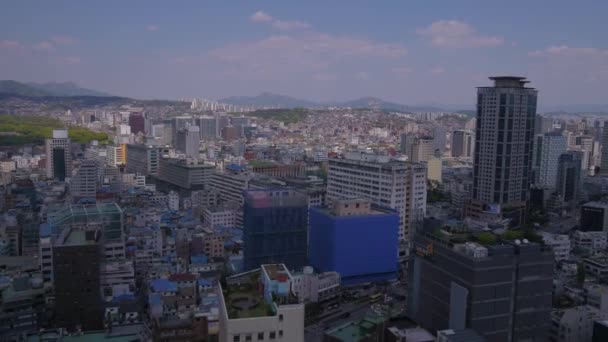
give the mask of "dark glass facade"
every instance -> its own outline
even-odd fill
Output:
[[[270,190],[248,190],[244,192],[245,201],[243,214],[244,264],[245,270],[257,269],[261,264],[276,263],[285,263],[289,269],[299,269],[307,264],[308,207],[307,198],[303,195],[292,190],[280,189]]]

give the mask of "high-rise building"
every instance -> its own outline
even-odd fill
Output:
[[[215,139],[219,136],[218,125],[218,118],[214,116],[199,116],[197,119],[197,124],[200,129],[200,139],[203,140]]]
[[[535,175],[534,184],[553,189],[556,185],[558,170],[559,157],[566,152],[567,146],[566,137],[559,132],[551,132],[549,133],[539,134],[535,136],[533,156],[533,168]]]
[[[114,167],[120,166],[126,164],[126,144],[119,144],[117,145],[109,145],[106,147],[107,151],[107,165]]]
[[[186,127],[178,131],[177,143],[176,148],[179,151],[183,153],[188,157],[198,159],[200,155],[199,153],[200,145],[200,134],[198,126],[190,125],[186,125]]]
[[[126,172],[137,173],[144,175],[158,175],[158,171],[160,160],[164,154],[168,154],[170,149],[168,146],[150,146],[135,144],[130,144],[126,146]]]
[[[505,241],[487,245],[461,239],[467,234],[444,233],[439,220],[430,219],[438,223],[425,222],[425,228],[417,234],[414,243],[416,253],[408,265],[408,316],[427,329],[436,330],[450,329],[459,330],[467,328],[473,329],[490,341],[545,341],[549,334],[552,305],[552,289],[554,257],[550,247],[525,240]]]
[[[421,162],[427,162],[430,158],[434,156],[435,148],[434,142],[434,138],[430,137],[418,137],[414,139],[411,154],[407,156],[409,156],[411,161],[416,163]]]
[[[600,175],[603,176],[608,176],[608,120],[604,121],[603,132],[602,134],[601,161]]]
[[[436,153],[440,156],[442,156],[445,149],[447,140],[446,136],[447,134],[446,129],[442,126],[437,126],[433,128],[433,148]]]
[[[243,194],[245,200],[243,214],[244,265],[246,271],[254,269],[265,263],[284,263],[291,269],[299,269],[307,264],[307,242],[308,228],[307,223],[308,217],[307,213],[308,205],[306,196],[294,190],[288,189],[261,189],[257,190],[245,190]]]
[[[399,149],[401,153],[409,156],[410,155],[415,136],[413,134],[409,133],[402,133],[400,136],[400,145]]]
[[[452,157],[463,157],[468,158],[472,157],[474,142],[474,134],[470,131],[462,130],[458,130],[453,132],[452,137],[452,142],[451,149]]]
[[[70,192],[74,200],[85,199],[95,199],[96,197],[98,180],[98,165],[96,160],[83,160],[70,185]]]
[[[517,225],[525,222],[525,212],[531,180],[531,173],[534,127],[537,99],[537,90],[525,86],[528,81],[522,77],[490,77],[495,83],[493,87],[479,87],[477,94],[477,127],[475,137],[472,201],[467,208],[467,216],[479,219],[487,215],[510,218],[512,224]]]
[[[347,285],[361,283],[395,279],[397,270],[396,256],[398,252],[398,240],[399,216],[394,210],[371,206],[369,200],[352,199],[354,200],[337,200],[333,202],[332,207],[323,207],[311,208],[310,213],[309,242],[308,250],[310,264],[321,272],[338,272],[341,276],[343,284]],[[365,253],[360,252],[365,249]]]
[[[194,162],[190,160],[170,158],[161,158],[159,163],[158,178],[163,181],[169,183],[182,189],[191,190],[202,189],[207,187],[214,172],[215,166],[198,162]]]
[[[548,117],[545,117],[540,115],[536,115],[535,120],[535,134],[541,134],[548,133],[552,131],[553,131],[553,119]]]
[[[437,158],[433,157],[427,161],[427,178],[429,181],[433,181],[438,183],[442,183],[442,174],[443,162],[441,158]]]
[[[575,137],[576,150],[582,151],[583,155],[582,160],[582,168],[583,174],[586,174],[593,165],[593,157],[592,159],[594,141],[592,136],[583,135]]]
[[[53,130],[51,139],[46,139],[46,174],[48,179],[56,179],[60,181],[64,181],[66,177],[71,177],[72,168],[71,161],[70,139],[68,137],[68,132],[65,128],[60,130]]]
[[[186,115],[182,115],[184,116],[179,116],[172,118],[171,123],[171,128],[172,144],[173,146],[177,146],[177,144],[178,132],[183,129],[188,125],[194,124],[193,123],[193,117]]]
[[[221,136],[223,140],[228,141],[232,141],[237,139],[240,138],[241,134],[240,130],[238,130],[243,128],[239,126],[233,126],[229,125],[231,126],[226,126],[222,128],[221,132]]]
[[[608,202],[589,202],[581,206],[580,217],[580,229],[583,231],[601,231],[608,232]]]
[[[426,210],[426,167],[420,164],[396,160],[389,157],[364,153],[350,152],[338,158],[329,158],[328,165],[327,196],[328,201],[344,198],[365,198],[381,206],[386,206],[396,210],[400,217],[399,242],[399,257],[407,257],[410,232],[415,229],[415,225],[423,220]]]
[[[53,265],[55,305],[61,309],[56,311],[56,326],[73,331],[80,329],[83,331],[103,329],[103,310],[100,286],[100,257],[98,241],[99,237],[98,231],[92,231],[73,230],[68,228],[64,230],[54,243],[53,250]]]
[[[130,113],[129,118],[129,125],[133,134],[144,133],[145,131],[145,118],[144,113],[140,112],[133,112],[135,113]]]
[[[558,169],[556,183],[556,191],[563,201],[566,202],[576,201],[579,197],[581,172],[581,161],[575,153],[565,153],[560,156],[558,163]]]

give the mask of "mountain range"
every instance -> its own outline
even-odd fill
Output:
[[[24,83],[12,80],[0,80],[0,93],[4,93],[31,97],[54,96],[62,97],[69,96],[94,96],[105,97],[111,95],[98,91],[80,87],[72,82],[68,82],[28,83]]]
[[[280,108],[310,108],[335,107],[368,108],[372,108],[390,110],[405,112],[423,112],[446,111],[438,107],[428,106],[410,106],[392,102],[385,101],[381,99],[373,97],[364,97],[349,101],[339,102],[317,102],[266,92],[254,96],[234,96],[221,99],[217,101],[222,103],[245,106],[271,107]]]

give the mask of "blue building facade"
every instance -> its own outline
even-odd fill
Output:
[[[324,207],[310,208],[309,249],[309,262],[320,272],[335,271],[341,274],[342,284],[349,285],[375,281],[382,281],[396,278],[397,268],[399,216],[395,211],[387,208],[372,207],[369,212],[359,214],[337,215],[328,208]]]
[[[257,268],[264,264],[272,264],[283,263],[290,269],[300,269],[307,264],[307,237],[308,233],[307,220],[308,203],[305,195],[290,189],[244,190],[243,229],[244,253],[244,267],[245,271]]]

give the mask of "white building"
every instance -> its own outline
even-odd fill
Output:
[[[293,275],[293,292],[297,295],[300,302],[323,302],[338,297],[340,292],[340,287],[341,281],[340,274],[336,272],[326,272],[318,274],[315,274],[312,267],[306,265],[302,273]]]
[[[556,261],[566,260],[570,257],[571,244],[570,239],[567,235],[563,235],[553,234],[546,232],[541,232],[541,235],[545,244],[550,246],[553,250]]]
[[[202,209],[203,223],[211,227],[221,226],[226,227],[237,227],[237,214],[238,206],[221,205],[223,206],[205,207]]]
[[[98,179],[98,168],[97,161],[93,160],[83,160],[77,172],[73,178],[70,185],[70,192],[73,198],[96,198]]]
[[[293,278],[287,269],[283,264],[274,264],[270,265],[262,265],[260,269],[233,276],[227,279],[228,290],[226,295],[220,295],[220,331],[219,342],[252,341],[304,342],[304,304],[298,303],[297,299],[291,290]],[[269,305],[270,312],[255,311],[250,309],[240,308],[235,304],[242,300],[242,292],[236,292],[236,290],[244,291],[246,288],[249,292],[251,303],[246,304]]]
[[[572,239],[572,243],[574,248],[582,249],[594,254],[598,252],[606,249],[608,245],[607,233],[603,231],[582,231],[578,230],[574,232]]]
[[[170,210],[177,211],[179,210],[180,198],[178,193],[174,191],[170,191],[168,195],[168,206]]]
[[[327,201],[344,198],[365,198],[377,204],[395,209],[400,214],[400,225],[399,238],[400,242],[399,257],[406,257],[409,251],[410,231],[424,218],[426,209],[426,167],[422,164],[399,161],[385,156],[354,152],[348,152],[342,158],[329,158],[329,163],[327,187]]]
[[[597,309],[590,306],[577,306],[577,307],[561,310],[555,310],[552,314],[551,336],[550,340],[557,342],[574,342],[591,341],[593,333],[593,325],[596,320],[601,320],[606,318],[606,314],[602,313]]]

